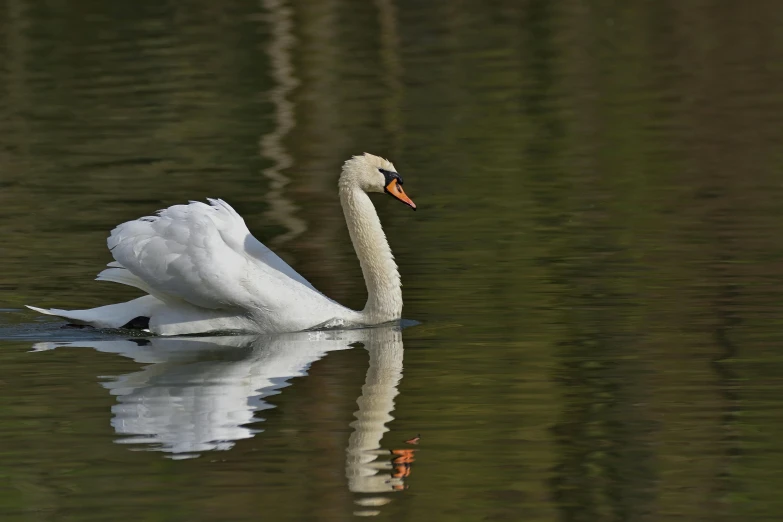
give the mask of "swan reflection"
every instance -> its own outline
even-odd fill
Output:
[[[331,351],[348,349],[359,342],[369,351],[369,366],[361,393],[346,452],[346,473],[349,489],[357,493],[378,493],[401,489],[409,468],[400,464],[400,450],[394,450],[395,460],[391,461],[392,452],[380,449],[381,440],[392,417],[397,387],[402,375],[403,348],[401,331],[398,325],[354,330],[306,332],[268,336],[238,336],[126,339],[35,344],[33,348],[40,351],[63,347],[90,347],[102,352],[118,354],[147,365],[139,371],[117,377],[101,384],[118,400],[112,408],[112,426],[120,438],[119,443],[148,445],[146,449],[164,451],[174,458],[190,458],[210,450],[228,450],[239,440],[251,437],[259,431],[260,411],[276,407],[266,399],[280,392],[293,377],[305,376],[310,365]],[[385,503],[385,498],[365,498],[356,501],[363,506],[375,506]]]

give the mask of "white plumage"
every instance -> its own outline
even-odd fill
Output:
[[[98,275],[97,280],[114,282],[138,288],[149,295],[128,302],[86,310],[71,311],[30,307],[39,312],[101,327],[118,328],[139,317],[148,318],[150,331],[164,335],[180,335],[222,330],[236,330],[269,333],[301,331],[327,323],[356,326],[382,323],[399,318],[402,306],[399,275],[376,213],[366,192],[381,192],[392,186],[390,194],[416,208],[398,185],[399,177],[390,182],[389,176],[396,173],[392,163],[365,153],[346,162],[340,180],[340,196],[350,233],[368,288],[368,303],[363,311],[353,311],[326,297],[279,257],[251,234],[241,216],[225,201],[218,199],[173,206],[149,216],[121,224],[113,230],[107,242],[115,261]]]

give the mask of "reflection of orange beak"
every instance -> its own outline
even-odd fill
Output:
[[[406,195],[401,185],[399,184],[397,179],[393,179],[385,188],[385,192],[391,195],[397,199],[408,205],[416,211],[416,206],[414,202]]]
[[[415,449],[400,449],[398,450],[392,450],[392,452],[395,456],[392,461],[394,468],[393,478],[405,478],[410,476],[411,472],[411,466],[415,459]]]

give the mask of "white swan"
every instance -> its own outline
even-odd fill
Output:
[[[402,305],[400,277],[379,219],[367,193],[384,191],[415,209],[415,203],[403,192],[402,180],[391,162],[379,157],[365,154],[346,160],[338,183],[340,199],[349,231],[367,286],[368,298],[364,310],[354,311],[339,304],[319,292],[305,279],[250,233],[241,216],[225,202],[219,199],[174,206],[147,217],[121,224],[113,230],[107,242],[115,260],[96,279],[134,286],[149,294],[131,301],[85,310],[44,309],[28,306],[35,311],[102,328],[145,327],[158,335],[179,335],[231,330],[265,333],[293,332],[325,326],[355,326],[380,324],[401,318]]]

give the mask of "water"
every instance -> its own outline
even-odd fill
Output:
[[[8,0],[0,13],[0,511],[3,521],[64,520],[345,520],[364,514],[387,520],[777,520],[781,518],[783,370],[783,176],[783,43],[778,2],[643,2],[624,4],[537,1],[453,2],[374,1],[130,3]],[[219,196],[238,208],[255,234],[328,295],[356,309],[364,304],[363,282],[343,222],[334,186],[342,161],[365,150],[393,159],[419,212],[386,198],[374,198],[403,275],[407,329],[297,334],[283,338],[145,339],[118,333],[60,329],[62,323],[24,311],[22,305],[90,307],[135,297],[134,289],[91,281],[110,258],[104,239],[115,224],[185,200]]]

